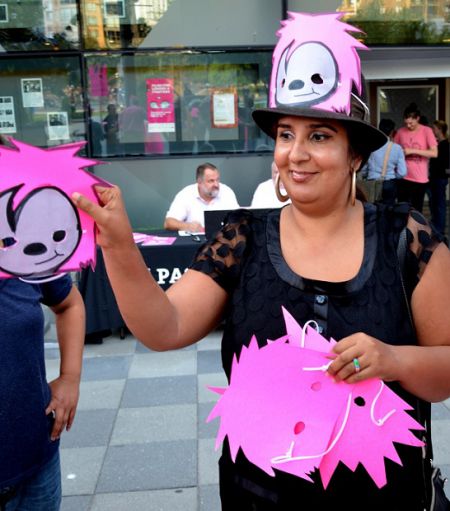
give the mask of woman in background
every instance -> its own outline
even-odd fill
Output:
[[[394,142],[398,144],[403,148],[406,159],[407,173],[405,177],[398,182],[398,200],[404,202],[409,202],[417,211],[422,212],[425,193],[427,188],[429,159],[437,157],[437,143],[435,137],[431,128],[420,123],[421,114],[415,103],[411,103],[404,111],[404,120],[405,126],[399,129],[394,138]]]
[[[447,135],[447,124],[441,120],[437,120],[432,124],[432,129],[438,143],[438,157],[430,159],[429,174],[430,205],[431,221],[435,228],[444,236],[445,231],[447,208],[446,190],[448,182],[450,167],[450,147]]]

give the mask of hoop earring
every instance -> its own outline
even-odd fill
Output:
[[[356,170],[354,169],[352,169],[352,175],[351,180],[352,178],[351,185],[350,200],[352,206],[355,206],[356,202]]]
[[[289,200],[289,196],[287,195],[283,195],[280,190],[280,175],[278,174],[275,181],[275,189],[276,195],[279,201],[281,202],[285,202]]]

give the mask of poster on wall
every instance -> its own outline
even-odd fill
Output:
[[[236,89],[214,89],[211,94],[211,120],[213,128],[234,128],[238,126],[237,115],[237,94]]]
[[[89,86],[89,92],[91,96],[100,97],[107,97],[109,93],[108,80],[107,72],[107,68],[106,64],[101,65],[96,64],[88,66]]]
[[[67,140],[70,138],[69,133],[68,117],[67,112],[48,112],[47,115],[47,122],[48,136],[49,140]]]
[[[174,100],[173,79],[163,78],[146,79],[147,95],[147,111],[148,133],[175,133],[175,115]]]
[[[16,125],[14,109],[14,102],[12,96],[0,96],[0,134],[9,134],[16,133]]]
[[[23,107],[27,108],[32,107],[44,107],[43,89],[42,78],[22,78],[21,81],[21,86]]]

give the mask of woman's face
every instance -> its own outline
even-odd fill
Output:
[[[415,131],[417,128],[418,127],[420,118],[419,117],[409,116],[404,119],[404,123],[406,128],[411,131]]]
[[[350,156],[349,143],[346,129],[340,122],[332,120],[290,116],[279,118],[276,128],[276,139],[274,159],[280,173],[280,177],[290,197],[294,202],[309,203],[322,200],[342,203],[348,201],[351,182],[351,168],[359,169],[360,159],[352,160]]]

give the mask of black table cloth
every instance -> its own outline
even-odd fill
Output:
[[[81,271],[79,283],[79,290],[83,297],[86,309],[86,342],[100,342],[102,337],[109,335],[112,331],[119,330],[122,334],[125,330],[125,324],[121,316],[108,279],[101,251],[98,248],[96,266],[94,272],[89,268]],[[205,240],[204,236],[177,236],[173,245],[138,246],[146,263],[154,278],[162,288],[166,289],[177,280],[184,273],[191,263],[198,249]],[[157,235],[173,236],[175,234],[166,231],[165,233],[151,233]]]

